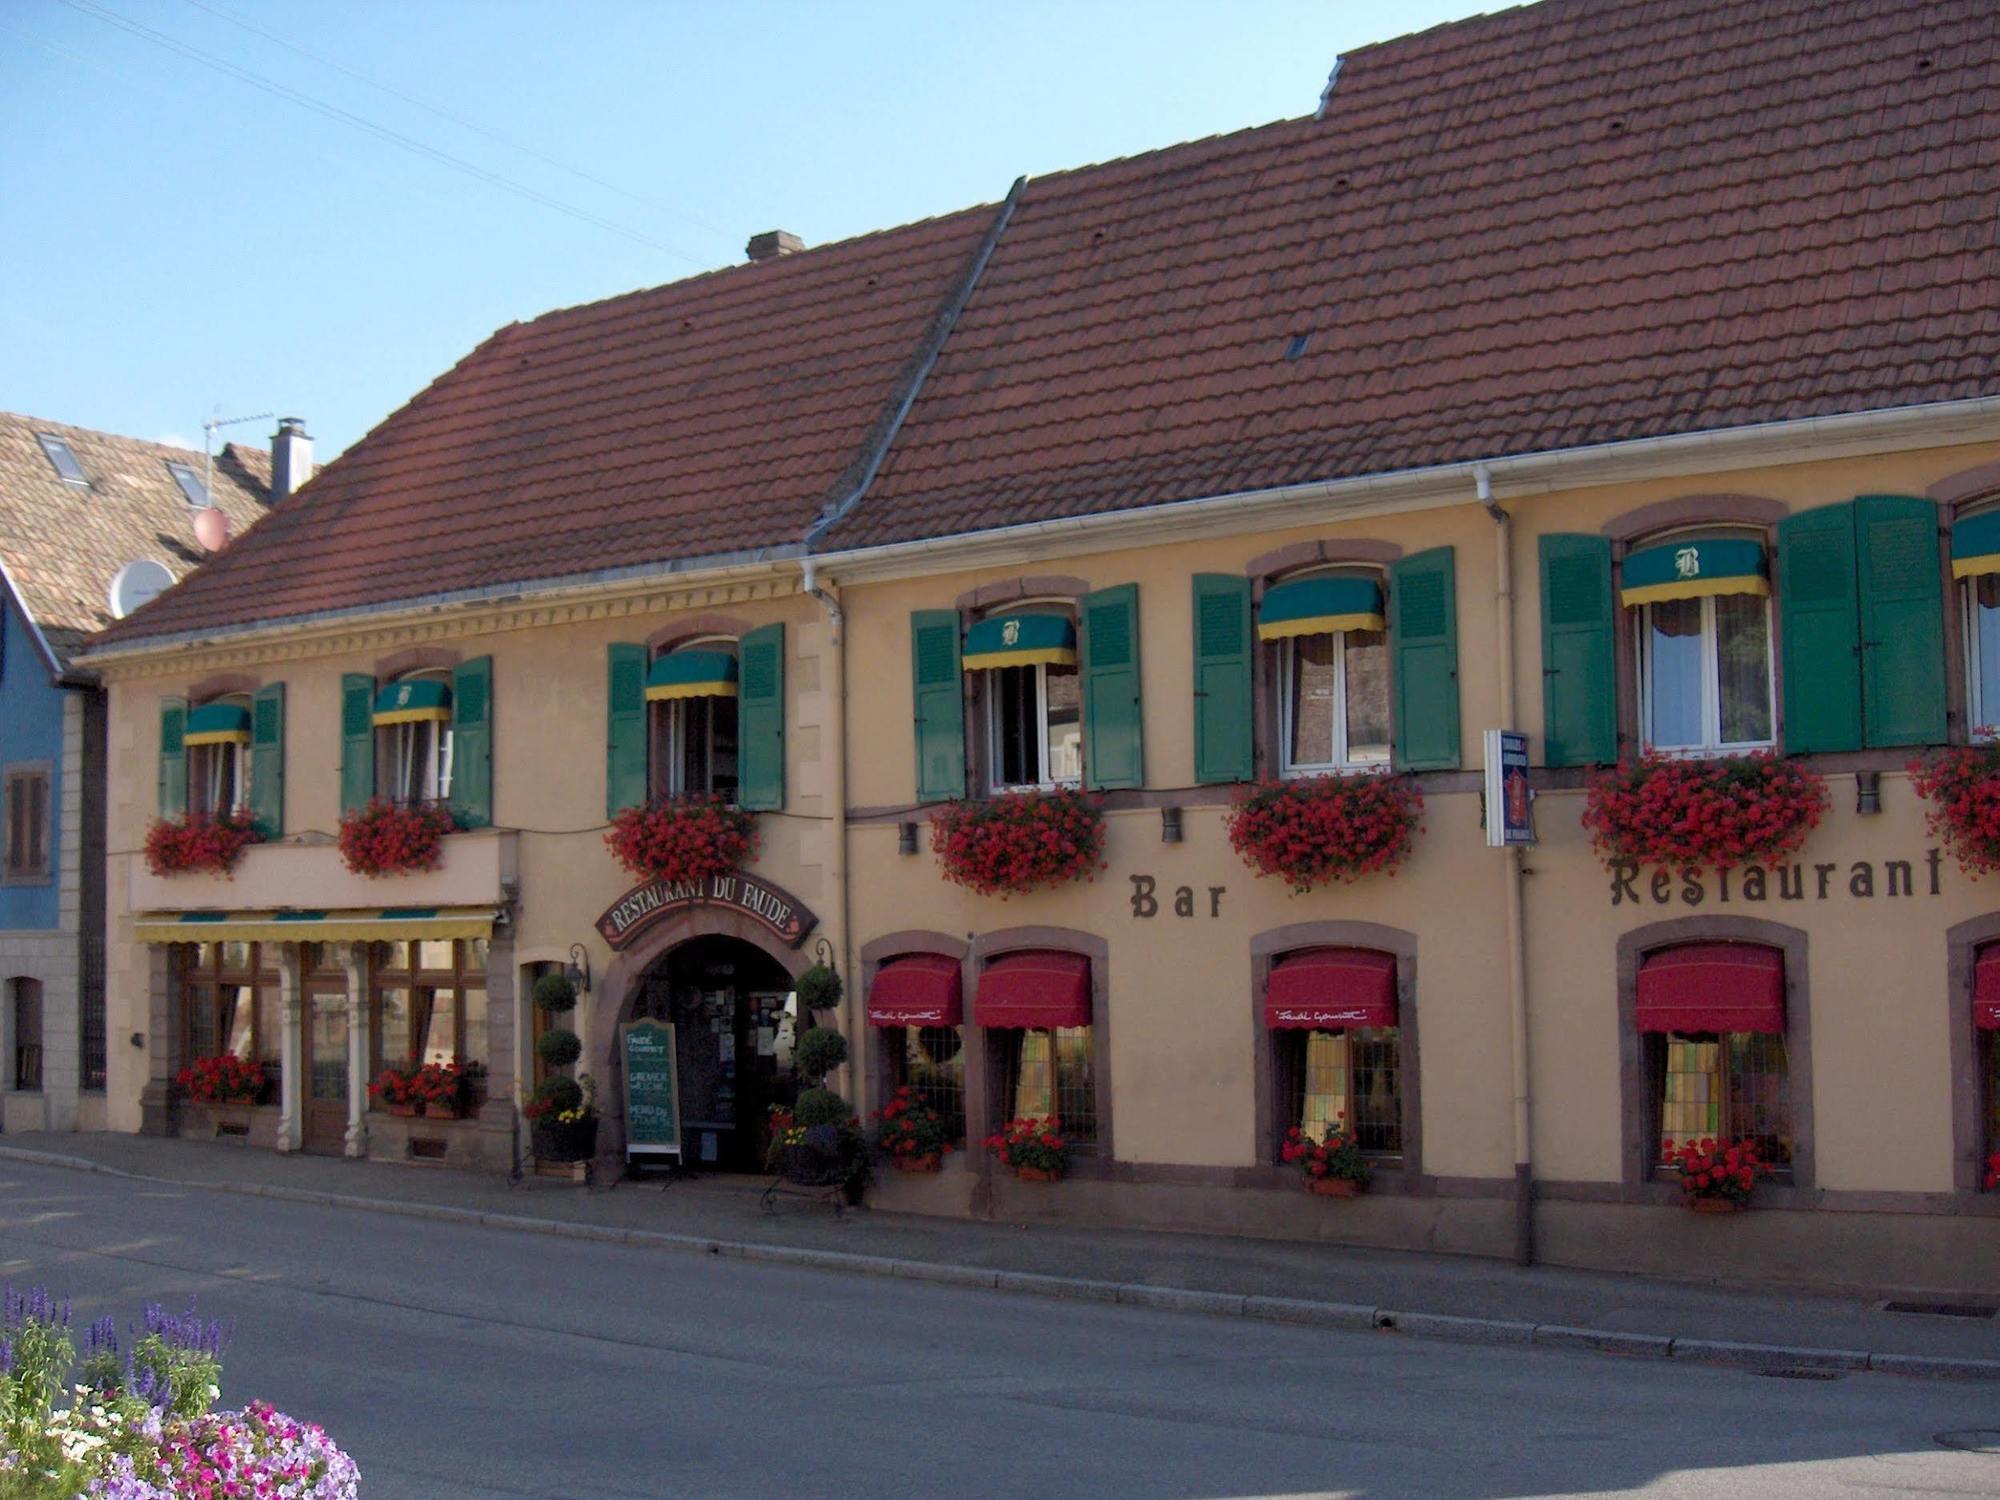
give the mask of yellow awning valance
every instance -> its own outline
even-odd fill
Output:
[[[143,912],[136,917],[135,932],[139,941],[153,943],[253,941],[266,942],[331,942],[465,939],[490,937],[497,913],[494,907],[466,908],[403,908],[317,911]]]

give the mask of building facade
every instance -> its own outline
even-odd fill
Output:
[[[751,265],[504,329],[190,584],[100,637],[88,659],[109,686],[112,1030],[110,1125],[211,1133],[174,1082],[191,1058],[229,1050],[272,1059],[282,1086],[246,1129],[273,1147],[501,1167],[523,1149],[515,1107],[539,1078],[531,984],[552,967],[587,977],[578,1024],[613,1163],[626,1140],[619,1028],[648,1016],[675,1024],[689,1159],[724,1170],[761,1162],[794,981],[818,957],[845,975],[846,1094],[865,1112],[908,1083],[960,1121],[966,1146],[935,1176],[886,1175],[876,1201],[919,1212],[1206,1229],[1706,1276],[1973,1291],[2000,1285],[2000,1198],[1984,1182],[2000,1137],[2000,914],[1929,822],[1910,767],[1951,747],[1980,750],[2000,680],[2000,433],[1983,180],[1949,146],[1997,67],[1977,8],[1544,5],[1448,27],[1346,59],[1317,117],[1019,185],[998,205],[806,253],[766,236]],[[1777,763],[1825,783],[1818,823],[1775,861],[1605,857],[1584,821],[1592,777],[1646,750],[1670,766]],[[1251,789],[1332,778],[1421,794],[1420,828],[1396,866],[1299,891],[1245,861],[1228,828]],[[184,733],[206,706],[239,698],[275,821],[229,877],[153,874],[133,852],[192,784]],[[1089,877],[1001,898],[945,879],[933,830],[968,803],[1073,788],[1102,812],[1105,846]],[[605,846],[621,810],[705,796],[755,812],[758,848],[731,877],[640,881]],[[447,805],[455,822],[434,870],[356,875],[337,836],[369,803]],[[1688,1215],[1663,1143],[1753,1139],[1775,1169],[1741,1219]],[[1304,1196],[1283,1143],[1338,1119],[1353,1128],[1375,1180],[1355,1202]],[[455,1061],[478,1077],[471,1118],[408,1120],[368,1095],[380,1068]],[[1526,734],[1533,845],[1488,845],[1483,732]],[[1061,1184],[1017,1182],[978,1143],[1014,1116],[1053,1114],[1077,1151]],[[1721,111],[1673,95],[1677,68],[1743,48]],[[1556,61],[1569,103],[1524,111],[1518,92]],[[1908,108],[1865,124],[1844,101],[1895,86]]]

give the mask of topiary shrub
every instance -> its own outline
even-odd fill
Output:
[[[827,1028],[815,1027],[798,1036],[794,1049],[794,1065],[801,1078],[810,1083],[818,1083],[834,1068],[845,1062],[849,1055],[848,1043],[840,1033]]]
[[[799,1127],[810,1129],[816,1126],[844,1126],[852,1117],[852,1108],[839,1094],[823,1087],[812,1087],[801,1092],[793,1108],[794,1119]]]
[[[554,1014],[565,1013],[575,1008],[578,998],[576,986],[564,972],[550,972],[536,979],[532,989],[532,998],[535,1005],[544,1011]]]
[[[565,1029],[555,1028],[542,1033],[535,1042],[537,1054],[546,1065],[556,1068],[567,1067],[581,1057],[582,1043],[575,1033]]]
[[[831,966],[817,962],[798,977],[795,990],[800,1006],[808,1011],[825,1010],[837,1006],[844,992],[843,984],[837,972]]]
[[[584,1102],[584,1091],[577,1081],[567,1077],[557,1076],[546,1079],[536,1091],[536,1100],[545,1107],[539,1113],[552,1115],[580,1109]]]

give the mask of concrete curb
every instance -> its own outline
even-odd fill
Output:
[[[1864,1351],[1695,1339],[1499,1319],[1386,1309],[1355,1304],[1214,1292],[1140,1283],[1125,1283],[707,1237],[396,1200],[385,1200],[268,1184],[190,1181],[128,1171],[79,1157],[0,1146],[0,1160],[96,1173],[127,1180],[583,1240],[713,1256],[812,1270],[879,1276],[1043,1297],[1128,1305],[1197,1315],[1238,1317],[1312,1327],[1397,1333],[1412,1337],[1483,1345],[1536,1346],[1758,1370],[1797,1369],[1842,1372],[1868,1371],[1925,1378],[2000,1381],[2000,1360],[1871,1353]]]

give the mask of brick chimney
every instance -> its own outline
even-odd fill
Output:
[[[280,418],[278,430],[271,439],[272,465],[271,501],[274,505],[288,499],[313,476],[312,440],[305,430],[303,419],[295,417]]]
[[[752,262],[761,262],[775,259],[801,251],[805,248],[804,241],[794,233],[781,230],[773,230],[754,235],[749,240],[746,249],[748,260]]]

